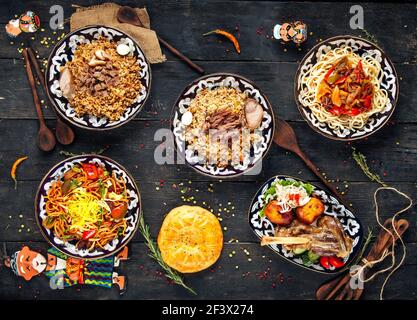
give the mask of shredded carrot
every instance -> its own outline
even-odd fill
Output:
[[[220,29],[216,29],[207,33],[206,33],[202,35],[205,36],[212,34],[217,34],[225,36],[227,38],[233,43],[236,50],[240,55],[240,46],[238,41],[236,37],[232,34],[224,30]]]
[[[16,172],[17,168],[21,163],[27,159],[28,159],[28,156],[24,156],[24,157],[19,158],[13,163],[11,171],[11,178],[14,180],[15,184],[15,189],[17,189],[17,185]]]

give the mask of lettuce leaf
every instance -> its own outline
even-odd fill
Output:
[[[299,181],[283,180],[279,180],[275,183],[277,183],[283,186],[288,186],[292,185],[297,187],[301,187],[305,189],[308,195],[310,196],[314,190],[314,186],[308,183],[304,183]]]

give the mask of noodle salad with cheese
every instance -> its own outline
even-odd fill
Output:
[[[80,249],[87,249],[91,251],[98,247],[103,248],[113,240],[125,234],[127,226],[125,216],[128,210],[129,199],[127,195],[125,182],[114,173],[110,173],[105,168],[95,164],[81,163],[66,171],[62,179],[52,183],[46,197],[46,210],[47,216],[43,223],[44,227],[53,231],[56,237],[64,241],[76,241],[76,247]]]

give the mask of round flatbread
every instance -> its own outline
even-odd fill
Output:
[[[189,206],[185,205],[173,209],[167,215],[164,220],[158,236],[158,243],[163,259],[166,264],[182,273],[191,273],[203,270],[214,264],[220,256],[223,245],[223,235],[220,223],[214,214],[203,208],[196,206]]]

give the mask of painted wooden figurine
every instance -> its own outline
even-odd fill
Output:
[[[50,248],[47,253],[47,259],[41,254],[35,251],[30,250],[29,246],[24,246],[21,250],[16,252],[11,256],[5,258],[4,264],[12,269],[15,275],[22,277],[29,282],[33,277],[43,273],[46,277],[50,279],[50,286],[54,289],[60,288],[61,289],[78,284],[90,285],[111,288],[114,283],[119,287],[121,294],[125,292],[127,283],[125,276],[121,276],[113,270],[118,267],[121,261],[128,259],[128,248],[124,247],[118,254],[104,258],[93,260],[85,260],[69,257],[54,248]]]
[[[286,41],[284,42],[292,41],[297,44],[301,44],[303,42],[307,39],[307,25],[300,21],[288,23],[283,23],[282,25],[278,24],[274,26],[273,32],[274,39]]]

